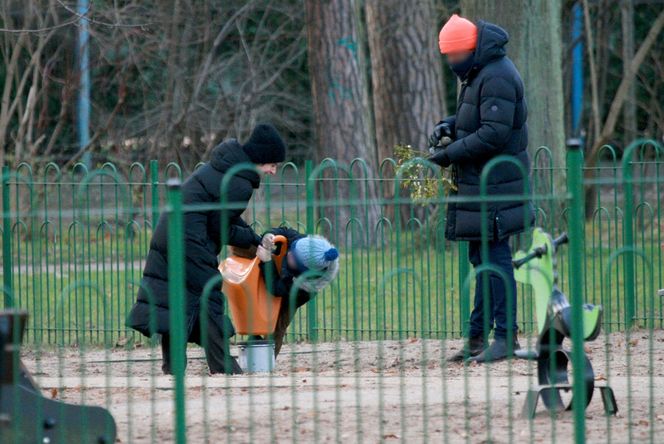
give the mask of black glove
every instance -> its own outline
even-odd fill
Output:
[[[445,122],[440,122],[435,126],[433,131],[429,138],[428,142],[430,147],[434,147],[438,145],[440,140],[444,137],[449,137],[447,138],[453,139],[453,131],[451,125]]]
[[[438,149],[433,155],[429,156],[427,160],[438,165],[443,168],[445,168],[451,165],[451,161],[445,149]]]

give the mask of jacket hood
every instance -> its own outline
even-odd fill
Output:
[[[236,165],[244,163],[253,165],[252,161],[242,148],[239,142],[235,139],[230,139],[221,143],[214,148],[211,153],[209,162],[212,167],[220,172],[225,173]],[[235,176],[243,178],[251,182],[253,188],[258,188],[260,184],[260,175],[255,171],[247,169],[243,169],[235,174]]]
[[[509,40],[509,34],[500,26],[479,20],[478,23],[478,36],[476,48],[474,54],[474,66],[472,71],[476,72],[480,70],[489,63],[506,55],[505,46]]]

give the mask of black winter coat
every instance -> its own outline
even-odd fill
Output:
[[[192,211],[184,213],[186,313],[189,342],[197,342],[198,332],[194,329],[200,313],[201,298],[204,288],[209,281],[220,278],[218,256],[221,249],[221,211]],[[129,315],[127,325],[148,337],[153,333],[167,334],[169,330],[168,263],[168,249],[167,217],[161,215],[152,238],[136,302]],[[183,201],[185,205],[219,203],[222,179],[227,171],[234,165],[251,162],[236,140],[229,140],[214,148],[209,162],[197,169],[182,185]],[[228,244],[244,248],[260,244],[260,238],[240,217],[253,193],[260,183],[260,176],[254,171],[242,170],[231,178],[226,192],[226,202],[232,203],[234,209],[225,211],[228,218]],[[217,280],[209,294],[209,317],[228,337],[233,334],[230,319],[224,315],[223,296],[221,292],[221,281]],[[150,330],[150,299],[153,299],[155,331]]]
[[[456,115],[443,120],[453,125],[456,140],[444,150],[454,168],[459,197],[476,197],[480,195],[480,178],[482,170],[489,160],[500,155],[514,156],[524,167],[526,177],[515,164],[501,163],[491,170],[487,183],[487,194],[491,196],[502,195],[522,195],[529,190],[529,157],[527,152],[528,138],[526,121],[527,110],[522,79],[514,64],[506,55],[504,46],[508,41],[508,33],[498,26],[480,21],[478,25],[478,37],[473,66],[462,80]],[[487,207],[488,240],[501,239],[523,231],[534,219],[534,212],[530,200],[502,201],[490,200]],[[451,240],[481,240],[481,207],[479,202],[448,203],[446,237]]]

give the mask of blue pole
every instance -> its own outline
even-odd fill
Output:
[[[83,16],[79,22],[78,45],[79,91],[77,107],[77,116],[79,143],[79,149],[82,150],[89,145],[90,137],[89,131],[90,117],[90,84],[89,61],[89,21]],[[82,16],[88,15],[89,7],[89,0],[78,0],[77,12]],[[83,154],[82,161],[89,169],[90,166],[90,154],[87,152]]]
[[[572,25],[572,41],[575,42],[572,55],[572,76],[571,99],[572,129],[573,136],[580,136],[580,129],[583,106],[583,92],[584,88],[583,67],[583,54],[584,50],[583,37],[584,21],[582,3],[578,0],[574,5],[572,9],[573,24]]]

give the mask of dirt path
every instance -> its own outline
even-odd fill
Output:
[[[286,347],[279,360],[277,371],[271,375],[208,376],[199,348],[190,349],[187,382],[187,435],[191,443],[231,441],[235,443],[279,441],[321,442],[443,442],[525,442],[573,442],[573,419],[567,411],[554,420],[541,406],[537,417],[531,421],[520,418],[526,390],[537,381],[534,363],[523,361],[504,362],[490,366],[441,365],[442,359],[457,350],[461,344],[459,340],[437,341],[410,340],[400,344],[393,341],[310,345],[305,344]],[[142,349],[82,352],[66,348],[60,353],[53,351],[30,351],[25,353],[25,362],[35,373],[45,393],[64,400],[109,406],[118,424],[121,442],[168,442],[172,440],[173,425],[172,378],[160,375],[159,351]],[[588,442],[628,442],[643,442],[664,432],[664,332],[657,330],[651,339],[643,332],[632,333],[628,341],[623,334],[614,334],[585,346],[594,366],[597,384],[609,382],[615,391],[620,411],[616,417],[606,418],[597,392],[586,414]],[[648,359],[652,347],[652,362]]]

